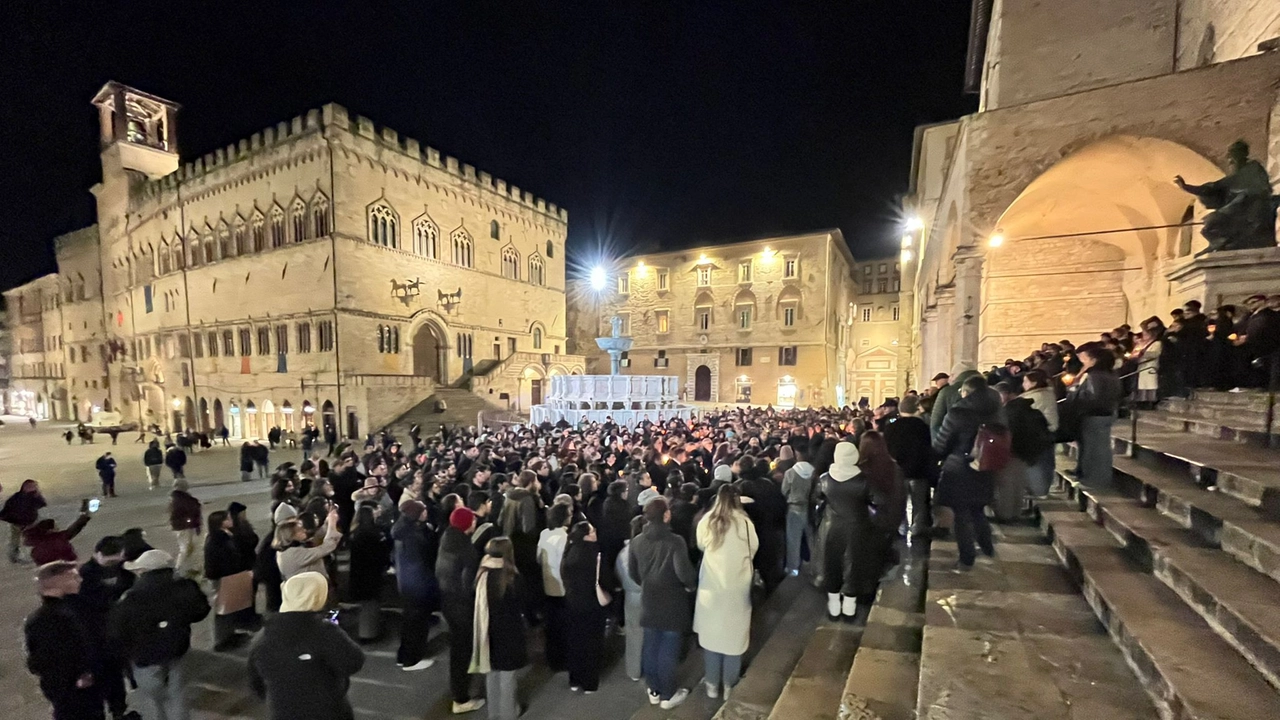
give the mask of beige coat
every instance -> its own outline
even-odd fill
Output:
[[[742,655],[748,649],[752,609],[750,593],[753,575],[752,560],[760,545],[754,528],[745,513],[737,513],[720,547],[712,549],[707,546],[710,540],[709,513],[700,520],[696,529],[696,544],[704,553],[700,569],[693,628],[698,635],[700,646],[706,650],[727,655]]]
[[[341,537],[339,533],[335,532],[326,535],[320,545],[313,547],[291,547],[277,553],[277,562],[281,572],[282,580],[286,581],[296,575],[303,572],[316,572],[328,578],[324,562],[325,558],[336,550]]]

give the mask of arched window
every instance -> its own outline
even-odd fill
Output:
[[[156,253],[156,266],[158,275],[168,274],[171,270],[171,263],[170,248],[168,242],[162,239],[160,244],[159,249]]]
[[[528,279],[530,283],[541,286],[545,284],[545,267],[543,261],[539,255],[536,253],[529,258],[529,266]]]
[[[274,205],[271,211],[270,222],[270,227],[271,247],[275,248],[283,246],[286,242],[285,215],[284,210],[278,205]]]
[[[398,217],[392,208],[383,200],[370,206],[368,211],[369,225],[369,239],[371,243],[377,244],[385,247],[398,248]]]
[[[309,238],[308,231],[307,207],[300,197],[295,197],[290,210],[290,223],[293,242],[300,242]]]
[[[185,244],[182,236],[175,236],[171,246],[172,268],[175,272],[182,270],[186,266],[185,257]]]
[[[453,264],[469,268],[473,267],[473,246],[471,237],[464,228],[459,228],[451,233],[452,253]]]
[[[327,197],[323,193],[317,192],[311,203],[311,208],[314,236],[319,238],[328,236],[330,232],[329,211],[329,202]]]
[[[554,246],[552,240],[546,240],[546,256],[549,258],[554,258]]]
[[[205,229],[205,233],[202,238],[201,243],[203,251],[203,260],[204,264],[211,264],[217,259],[216,252],[215,241],[212,228],[206,225]]]
[[[261,212],[255,209],[251,222],[252,247],[254,252],[262,252],[266,247],[265,218]]]
[[[507,278],[517,280],[519,279],[519,256],[517,251],[511,245],[502,249],[501,260],[502,275]]]
[[[387,353],[388,328],[384,325],[378,325],[378,353]]]
[[[429,217],[424,214],[415,220],[413,224],[413,252],[418,255],[431,258],[438,258],[439,254],[438,241],[439,232],[438,227]]]
[[[542,347],[543,333],[541,327],[535,326],[533,329],[533,349],[541,349]]]
[[[249,235],[245,219],[241,216],[238,213],[233,222],[233,237],[237,255],[242,255],[248,254],[251,250]]]
[[[217,227],[217,233],[219,252],[219,258],[227,258],[234,257],[236,253],[232,240],[230,231],[225,220],[220,220]]]
[[[497,240],[500,239],[501,234],[500,231],[500,225],[496,219],[491,221],[490,226],[490,233],[491,239]]]
[[[196,230],[193,226],[187,239],[188,255],[187,267],[191,268],[200,267],[202,255],[201,248],[201,242]]]

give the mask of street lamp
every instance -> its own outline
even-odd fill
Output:
[[[607,275],[604,266],[596,266],[591,270],[590,277],[590,284],[592,289],[596,291],[600,291],[604,289],[607,281]]]
[[[923,229],[923,221],[919,216],[913,215],[906,219],[905,224],[905,229],[909,232],[914,232]]]
[[[991,235],[988,240],[989,247],[996,248],[1001,246],[1004,244],[1005,238],[1002,233],[997,232]]]

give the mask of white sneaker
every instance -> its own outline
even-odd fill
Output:
[[[856,614],[857,604],[856,597],[841,596],[841,614],[845,617],[851,617]]]
[[[664,710],[672,709],[682,704],[689,695],[689,690],[683,688],[676,691],[669,700],[661,701],[659,707]]]
[[[652,690],[647,691],[648,700],[651,705],[658,705],[661,701],[660,696]]]
[[[403,666],[401,669],[406,672],[420,671],[432,667],[435,663],[435,659],[424,659],[411,666]]]
[[[727,686],[724,688],[723,695],[724,700],[726,703],[730,700],[731,692],[732,688]]]
[[[1247,391],[1244,388],[1240,387],[1235,387],[1228,391],[1228,392],[1233,393],[1242,393]]]
[[[477,698],[464,703],[453,702],[452,707],[452,714],[462,714],[478,710],[485,706],[486,700],[482,698]]]
[[[718,687],[715,683],[706,682],[704,684],[706,692],[708,698],[715,699],[719,696]]]
[[[841,601],[839,593],[827,593],[827,610],[829,618],[836,619],[840,616],[841,608]]]

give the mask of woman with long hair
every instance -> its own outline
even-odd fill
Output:
[[[508,537],[497,537],[487,543],[476,581],[472,659],[469,671],[475,674],[484,674],[486,678],[486,702],[491,720],[516,720],[520,713],[517,697],[516,672],[528,664],[523,578],[516,568],[514,546]]]
[[[561,577],[565,593],[568,673],[571,690],[592,693],[598,689],[605,643],[606,606],[612,599],[600,586],[601,556],[595,528],[586,521],[579,521],[570,528],[561,567]]]
[[[693,627],[704,653],[706,691],[709,698],[717,698],[722,685],[726,699],[740,677],[742,656],[748,648],[752,609],[750,596],[753,574],[753,558],[759,548],[759,538],[743,507],[740,492],[732,483],[720,486],[711,510],[703,516],[696,529],[697,546],[704,553],[699,575]]]
[[[881,567],[896,564],[893,545],[906,515],[907,488],[902,472],[893,458],[883,434],[878,431],[868,430],[863,435],[859,447],[859,465],[868,484],[873,506],[871,519],[875,530],[874,552],[881,558]]]
[[[207,579],[214,583],[217,592],[213,627],[215,652],[225,650],[231,645],[245,608],[251,607],[252,573],[245,573],[244,564],[233,531],[233,522],[229,513],[225,511],[215,511],[208,516],[207,524],[208,532],[204,548],[204,572]]]
[[[1136,358],[1137,372],[1137,387],[1135,399],[1148,408],[1154,408],[1159,399],[1161,371],[1160,367],[1163,348],[1163,327],[1154,323],[1147,323],[1142,329],[1141,339],[1133,354]]]

